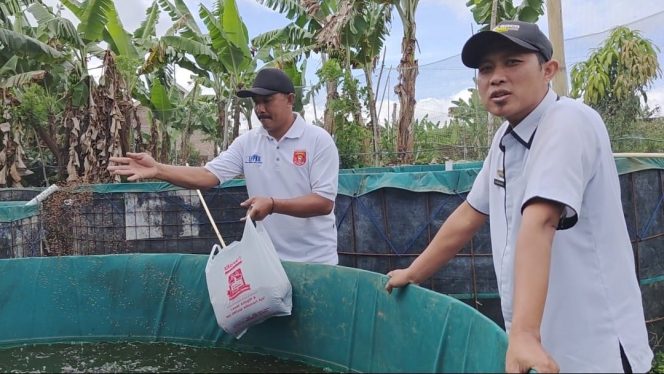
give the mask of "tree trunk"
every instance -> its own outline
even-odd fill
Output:
[[[132,128],[134,132],[133,135],[133,147],[132,152],[142,152],[144,149],[144,144],[142,132],[142,126],[141,117],[139,117],[139,111],[140,105],[137,104],[134,108],[132,115],[132,124],[133,124]]]
[[[150,141],[148,145],[148,152],[153,158],[158,159],[159,157],[159,143],[161,139],[161,134],[160,136],[159,129],[158,120],[153,116],[151,117],[150,136]]]
[[[418,72],[418,65],[415,59],[415,49],[416,45],[415,30],[415,22],[413,19],[412,22],[404,24],[404,36],[402,40],[402,58],[398,67],[399,75],[399,82],[395,88],[395,93],[399,96],[400,112],[398,123],[397,144],[397,155],[400,163],[404,164],[411,163],[413,159],[413,129],[412,124],[414,116],[414,111],[416,102],[415,97],[415,85]]]
[[[187,122],[185,123],[185,127],[181,135],[181,144],[180,164],[185,165],[188,161],[190,153],[190,148],[191,126],[190,122],[191,120],[191,113],[188,116]]]
[[[38,125],[33,125],[34,128],[42,142],[44,142],[55,158],[55,161],[58,166],[58,180],[64,180],[65,178],[66,165],[67,165],[62,151],[58,145],[55,141],[56,136],[51,136],[42,126]],[[50,115],[48,119],[49,123],[49,128],[52,117]]]
[[[219,132],[221,145],[220,149],[224,152],[226,144],[225,140],[226,136],[226,111],[225,104],[226,106],[226,101],[222,99],[218,99],[217,102],[218,116],[218,120]]]
[[[371,70],[369,66],[364,66],[364,71],[366,79],[366,83],[368,95],[368,104],[371,122],[372,132],[373,161],[374,166],[378,166],[380,158],[378,146],[379,138],[380,138],[378,118],[376,108],[376,101],[373,89],[373,85],[372,81]]]
[[[240,104],[238,99],[236,99],[232,101],[234,101],[233,108],[233,128],[232,139],[231,141],[235,139],[239,136],[240,118],[241,110]]]
[[[359,83],[352,77],[351,73],[352,67],[347,63],[345,70],[344,76],[344,80],[345,84],[348,88],[346,91],[350,98],[352,105],[352,115],[356,124],[362,127],[364,126],[364,122],[361,111],[362,107],[359,97],[358,91],[358,87]]]
[[[568,92],[567,72],[565,59],[564,46],[564,36],[562,18],[561,0],[547,0],[546,5],[548,20],[549,37],[553,45],[553,59],[556,59],[559,63],[559,70],[553,78],[553,88],[556,93],[561,96],[567,96]]]
[[[498,4],[498,0],[493,0],[492,7],[492,12],[490,22],[490,28],[492,31],[495,27],[497,22],[497,14]]]
[[[331,103],[338,98],[337,87],[337,81],[327,81],[326,84],[327,95],[325,108],[324,115],[324,129],[328,131],[328,133],[333,134],[335,130],[334,115],[333,111],[331,107]]]
[[[161,133],[162,137],[159,161],[163,163],[169,163],[170,143],[170,137],[167,130],[165,125],[162,124],[162,129]]]
[[[55,119],[54,115],[50,114],[48,116],[48,126],[49,132],[46,132],[44,128],[40,126],[34,126],[35,130],[39,137],[47,146],[55,158],[57,169],[58,180],[65,180],[66,164],[65,154],[67,148],[65,147],[60,148],[56,142],[57,137],[55,135]],[[46,161],[42,159],[42,164]],[[41,147],[38,143],[37,147]],[[64,144],[68,144],[68,142]]]
[[[486,145],[490,147],[493,137],[494,129],[497,125],[496,124],[496,118],[491,113],[487,113],[487,141]],[[497,19],[497,14],[498,0],[493,0],[492,7],[492,11],[489,28],[492,30],[496,27]],[[477,89],[477,84],[476,87]]]
[[[190,109],[187,116],[187,121],[186,121],[184,130],[182,135],[181,148],[181,164],[186,165],[188,161],[190,153],[190,140],[192,131],[191,128],[191,120],[192,112]],[[196,85],[192,94],[192,104],[196,99],[197,85]]]

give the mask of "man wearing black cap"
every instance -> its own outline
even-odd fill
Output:
[[[240,136],[222,153],[203,167],[190,167],[159,164],[150,155],[128,153],[126,157],[111,157],[111,161],[119,164],[108,167],[112,173],[127,176],[130,181],[149,178],[161,179],[186,188],[211,188],[240,174],[244,174],[249,198],[240,205],[248,208],[251,219],[262,220],[282,260],[331,264],[338,264],[335,217],[333,211],[338,185],[339,159],[337,148],[331,136],[322,128],[307,124],[299,114],[292,112],[295,96],[293,83],[283,71],[273,68],[265,68],[259,71],[251,88],[237,91],[239,97],[251,97],[255,105],[255,112],[262,125]]]
[[[557,96],[548,84],[558,70],[558,62],[552,59],[553,50],[550,42],[535,24],[507,20],[492,30],[476,34],[467,41],[462,50],[462,60],[466,66],[478,69],[478,91],[483,104],[489,112],[506,120],[496,133],[489,153],[466,200],[446,221],[425,251],[407,268],[390,272],[386,289],[422,282],[455,256],[489,217],[493,257],[505,326],[509,334],[509,345],[506,358],[506,372],[526,372],[531,368],[539,372],[648,372],[653,355],[649,345],[631,245],[623,215],[617,171],[605,125],[597,112],[580,102]]]

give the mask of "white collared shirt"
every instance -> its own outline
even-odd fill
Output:
[[[597,112],[582,103],[566,98],[558,99],[551,89],[540,104],[521,122],[513,128],[505,122],[496,133],[488,156],[467,198],[468,203],[479,211],[490,216],[492,251],[505,324],[508,332],[512,321],[515,248],[524,206],[531,199],[537,197],[559,202],[565,206],[564,217],[553,241],[548,292],[541,327],[542,345],[558,363],[562,372],[622,372],[619,343],[623,348],[635,373],[649,371],[653,355],[648,343],[640,290],[635,271],[634,257],[623,213],[618,175],[605,125]]]
[[[237,138],[227,150],[205,165],[206,169],[213,173],[221,183],[240,174],[244,174],[249,197],[264,196],[280,199],[294,198],[314,193],[335,202],[338,188],[339,160],[338,151],[331,136],[323,129],[317,126],[307,124],[298,113],[294,123],[284,136],[278,142],[261,126],[253,129]],[[326,215],[307,218],[301,218],[275,213],[266,217],[263,222],[282,260],[331,264],[338,264],[337,245],[337,235],[334,211]]]

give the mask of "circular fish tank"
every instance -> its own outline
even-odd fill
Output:
[[[416,286],[410,286],[387,295],[383,288],[387,278],[383,275],[347,267],[294,263],[283,263],[293,287],[293,310],[291,316],[273,318],[253,327],[239,340],[231,337],[218,327],[209,298],[204,272],[207,256],[188,254],[124,254],[120,255],[74,256],[8,259],[0,260],[0,326],[0,349],[38,344],[135,342],[175,343],[207,348],[224,348],[239,352],[268,354],[278,358],[298,361],[328,370],[347,372],[503,372],[507,336],[499,326],[471,307],[453,298]]]

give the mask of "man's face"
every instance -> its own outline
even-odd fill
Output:
[[[482,103],[490,113],[504,118],[514,125],[518,124],[522,120],[537,106],[548,90],[548,83],[557,70],[557,62],[551,61],[541,64],[536,53],[522,49],[518,49],[507,45],[495,47],[485,55],[478,68],[478,83],[479,93]]]
[[[282,129],[286,129],[293,121],[292,112],[292,108],[294,100],[294,94],[277,93],[269,96],[253,96],[254,108],[256,114],[265,129],[274,136],[274,133],[279,134]]]

